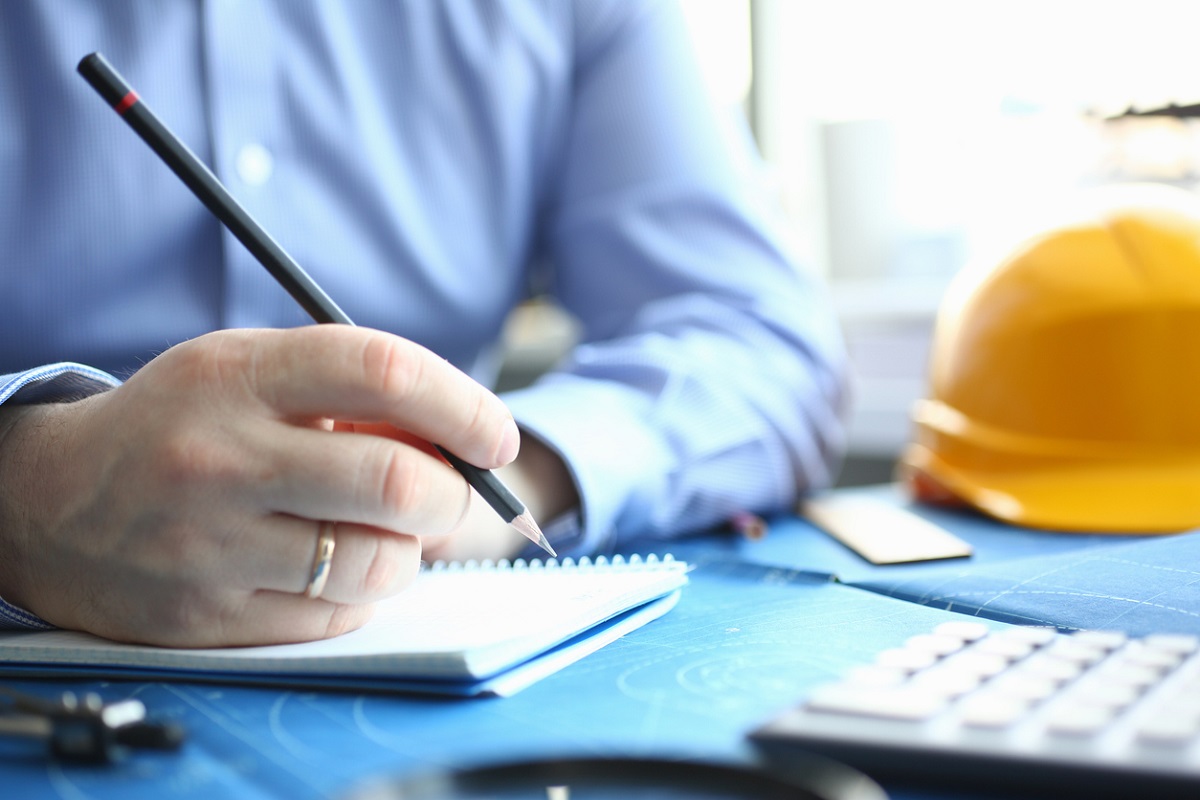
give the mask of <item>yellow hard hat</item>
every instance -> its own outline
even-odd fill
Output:
[[[1015,525],[1068,531],[1163,533],[1200,527],[1200,199],[1185,190],[1162,186],[1125,186],[1096,193],[1084,213],[1026,240],[998,264],[961,273],[951,285],[939,311],[931,354],[929,397],[915,406],[913,440],[900,459],[900,472],[918,498],[937,501],[953,498]]]

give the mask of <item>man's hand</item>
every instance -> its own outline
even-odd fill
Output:
[[[444,446],[477,466],[496,469],[515,458],[520,439],[509,412],[495,396],[425,348],[394,336],[349,326],[323,325],[289,330],[222,331],[168,349],[116,390],[65,404],[0,409],[0,596],[61,627],[86,630],[114,639],[179,646],[207,646],[296,641],[333,636],[364,624],[375,602],[404,588],[417,573],[421,551],[420,536],[438,536],[461,526],[472,495],[463,477],[427,449],[393,437],[364,432],[380,422]],[[322,520],[334,522],[336,544],[329,581],[319,599],[304,598]]]

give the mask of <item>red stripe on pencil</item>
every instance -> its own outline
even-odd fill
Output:
[[[137,92],[131,90],[123,96],[118,103],[114,105],[114,109],[118,115],[124,115],[139,99]]]

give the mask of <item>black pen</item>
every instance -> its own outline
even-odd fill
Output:
[[[216,177],[158,118],[100,53],[91,53],[81,60],[76,69],[204,204],[241,242],[317,323],[355,324],[337,305],[236,200]],[[495,474],[465,461],[435,444],[443,456],[505,521],[552,556],[555,552],[524,504],[509,491]]]

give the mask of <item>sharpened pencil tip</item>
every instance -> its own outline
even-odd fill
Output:
[[[531,514],[527,510],[512,520],[511,524],[524,536],[539,546],[553,557],[557,555]]]

